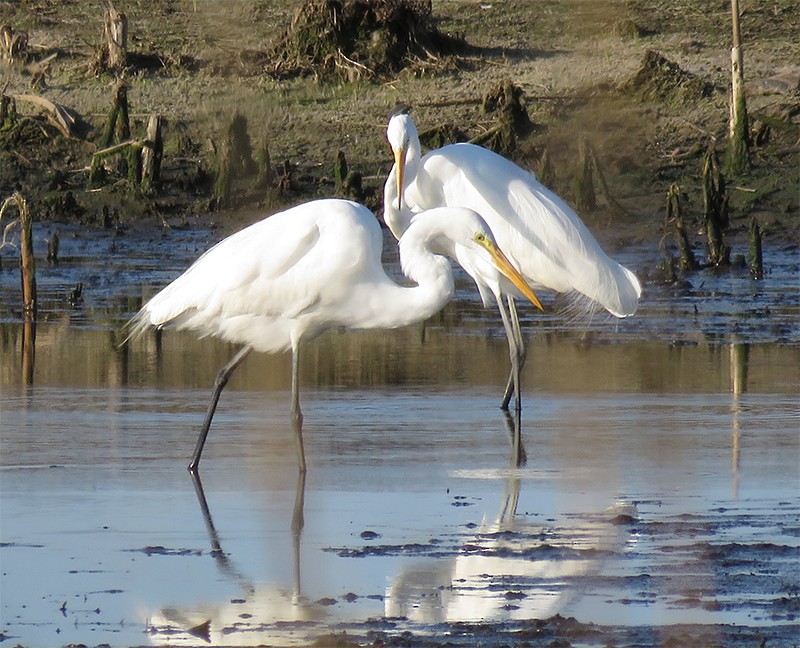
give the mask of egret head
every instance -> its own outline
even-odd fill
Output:
[[[473,238],[475,245],[477,263],[469,258],[469,252],[466,259],[458,258],[459,262],[472,277],[477,284],[482,297],[485,303],[486,297],[481,285],[490,288],[497,300],[500,294],[501,276],[510,282],[518,292],[528,299],[539,309],[543,311],[543,306],[525,279],[497,245],[488,227],[484,221],[483,227],[474,231]],[[472,272],[465,264],[472,265]]]
[[[392,149],[395,163],[398,203],[397,208],[402,209],[403,182],[407,157],[411,141],[418,141],[418,136],[415,125],[410,115],[405,112],[395,112],[390,118],[387,129],[387,138]]]
[[[436,240],[435,250],[456,260],[475,281],[485,305],[491,302],[488,290],[495,299],[513,286],[512,292],[519,294],[530,300],[534,305],[543,310],[541,303],[525,279],[498,246],[489,226],[479,214],[470,209],[445,207],[428,210],[419,214],[415,219],[423,215],[436,216],[437,220],[446,223]]]

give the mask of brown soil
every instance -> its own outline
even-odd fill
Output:
[[[432,144],[481,137],[498,124],[504,112],[487,110],[487,98],[505,88],[520,88],[528,124],[503,145],[515,161],[547,177],[552,186],[574,204],[581,145],[588,140],[610,190],[581,215],[607,241],[649,240],[656,250],[662,236],[667,190],[678,182],[686,202],[684,219],[699,227],[702,209],[701,176],[703,154],[712,140],[724,160],[728,109],[730,19],[728,3],[706,1],[689,5],[658,0],[530,2],[526,0],[444,0],[432,6],[423,0],[382,0],[383,14],[360,0],[320,2],[117,0],[129,21],[129,63],[125,72],[133,138],[143,138],[150,113],[164,115],[164,150],[161,182],[152,196],[131,187],[123,166],[114,163],[104,185],[90,192],[87,170],[100,143],[119,72],[103,71],[102,42],[103,4],[68,0],[32,0],[25,3],[0,2],[0,22],[28,35],[11,62],[0,60],[6,94],[37,94],[76,111],[89,127],[86,136],[68,139],[44,117],[40,106],[17,100],[17,122],[0,127],[0,197],[20,189],[39,219],[78,220],[89,225],[191,225],[218,204],[231,205],[212,217],[229,231],[281,207],[314,197],[351,193],[350,184],[337,182],[335,167],[344,152],[348,169],[362,177],[358,197],[379,213],[383,181],[392,161],[384,133],[387,112],[399,101],[410,104],[420,131],[429,133]],[[733,235],[744,232],[755,214],[767,235],[797,239],[800,228],[800,128],[798,15],[793,0],[742,3],[742,31],[753,146],[753,170],[729,180]],[[244,117],[255,168],[233,179],[229,203],[213,201],[218,159],[235,113]],[[302,31],[307,45],[311,10],[338,16],[334,32],[315,27],[335,48],[318,59],[298,56],[296,35]],[[344,52],[340,32],[347,15],[358,39]],[[379,62],[369,56],[393,54]]]

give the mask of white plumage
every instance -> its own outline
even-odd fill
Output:
[[[147,302],[129,324],[132,339],[142,334],[147,328],[171,326],[243,345],[243,349],[219,372],[206,420],[189,468],[196,470],[217,400],[231,373],[251,350],[271,352],[293,350],[292,407],[298,442],[298,458],[302,472],[306,469],[301,434],[302,416],[299,404],[299,351],[301,343],[314,338],[329,329],[342,327],[350,329],[396,328],[424,320],[442,308],[452,296],[454,287],[451,265],[443,255],[463,260],[476,282],[498,286],[500,275],[508,278],[524,295],[537,302],[535,295],[496,246],[488,226],[474,211],[460,208],[431,209],[414,217],[399,243],[403,271],[417,286],[402,287],[389,278],[381,265],[382,231],[373,214],[365,207],[349,201],[332,199],[309,202],[273,215],[226,238],[202,255],[191,267]]]
[[[384,189],[384,219],[396,237],[401,237],[415,212],[441,206],[464,206],[478,211],[487,222],[501,248],[530,285],[547,288],[561,293],[578,292],[619,318],[635,314],[642,287],[632,272],[607,256],[576,213],[559,197],[539,182],[534,175],[488,149],[470,144],[455,144],[436,149],[422,156],[417,130],[410,115],[395,114],[389,121],[387,136],[396,158]],[[513,302],[509,301],[510,317],[504,311],[502,296],[515,297],[515,292],[506,288],[493,295],[501,311],[509,338],[513,375],[515,362],[524,363],[524,349]],[[517,407],[520,407],[518,388],[511,377],[502,404],[507,408],[512,388],[517,392]],[[485,303],[493,290],[477,282]]]

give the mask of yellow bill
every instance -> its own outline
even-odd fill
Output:
[[[483,245],[490,255],[498,270],[518,288],[522,294],[526,297],[538,308],[543,311],[545,311],[540,301],[521,274],[517,271],[502,251],[487,237],[482,237],[477,241]]]
[[[397,204],[398,210],[402,210],[403,183],[406,154],[406,147],[399,149],[393,149],[395,161],[397,188],[398,206]]]

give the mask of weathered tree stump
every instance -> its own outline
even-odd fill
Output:
[[[550,155],[549,150],[545,148],[542,153],[539,162],[537,175],[540,182],[547,187],[553,187],[555,183],[555,173]]]
[[[667,202],[665,227],[668,227],[670,222],[674,222],[680,257],[679,265],[681,270],[685,272],[690,272],[697,269],[697,263],[689,241],[688,235],[684,224],[680,196],[680,189],[677,184],[673,184],[670,188],[667,194]]]
[[[573,193],[576,204],[579,210],[593,211],[597,206],[593,175],[593,167],[589,144],[587,140],[583,139],[580,145],[580,158],[573,181]]]
[[[124,80],[120,80],[115,87],[114,99],[112,107],[109,112],[101,141],[101,146],[108,147],[112,145],[116,134],[120,142],[130,138],[130,125],[128,104],[127,97],[127,87]]]
[[[22,294],[23,316],[22,359],[22,378],[24,384],[32,384],[33,380],[35,345],[37,302],[37,293],[35,271],[35,260],[33,252],[32,217],[27,202],[19,192],[15,192],[12,196],[6,199],[0,209],[0,223],[8,207],[12,205],[16,207],[18,214],[18,218],[4,228],[1,246],[6,244],[6,237],[8,230],[16,225],[20,230],[20,273]]]
[[[533,126],[525,106],[523,90],[510,80],[505,80],[488,91],[482,99],[482,112],[486,114],[496,113],[498,122],[496,126],[485,133],[480,144],[502,155],[510,155],[516,148],[518,138],[529,134]]]
[[[237,112],[234,116],[230,125],[228,133],[228,140],[230,144],[230,170],[233,175],[237,177],[253,175],[258,172],[258,167],[253,157],[253,151],[249,134],[247,118]]]
[[[220,209],[228,206],[230,203],[232,184],[231,171],[231,144],[228,138],[224,138],[218,153],[217,172],[212,194],[212,200],[211,205],[212,209]]]
[[[259,167],[253,157],[253,150],[247,128],[247,118],[237,112],[234,116],[220,145],[217,149],[217,172],[212,197],[211,206],[215,209],[223,208],[231,205],[234,179],[253,175],[258,173]]]
[[[272,165],[271,156],[269,149],[269,143],[265,142],[263,146],[257,154],[258,174],[258,179],[256,184],[258,188],[271,190],[275,188],[277,177],[274,169]]]
[[[709,265],[728,265],[730,249],[724,245],[723,232],[729,223],[729,196],[726,189],[724,176],[720,170],[716,151],[712,142],[704,158],[703,172],[704,226],[706,231]]]
[[[141,187],[144,192],[148,194],[153,192],[159,179],[161,162],[163,154],[163,144],[161,132],[161,117],[158,115],[151,115],[149,119],[146,137],[142,150],[141,159]]]
[[[348,165],[344,151],[340,150],[337,152],[337,156],[333,170],[336,195],[343,195],[343,187],[348,174]]]
[[[108,65],[109,69],[121,69],[125,67],[127,60],[127,36],[128,26],[126,14],[117,11],[110,1],[105,12],[103,35],[105,39],[108,50]]]
[[[763,265],[762,242],[762,237],[761,230],[755,217],[752,217],[749,227],[748,248],[748,265],[752,278],[756,280],[763,280]]]
[[[13,126],[16,120],[16,105],[15,100],[4,93],[0,93],[0,131],[7,130]]]

